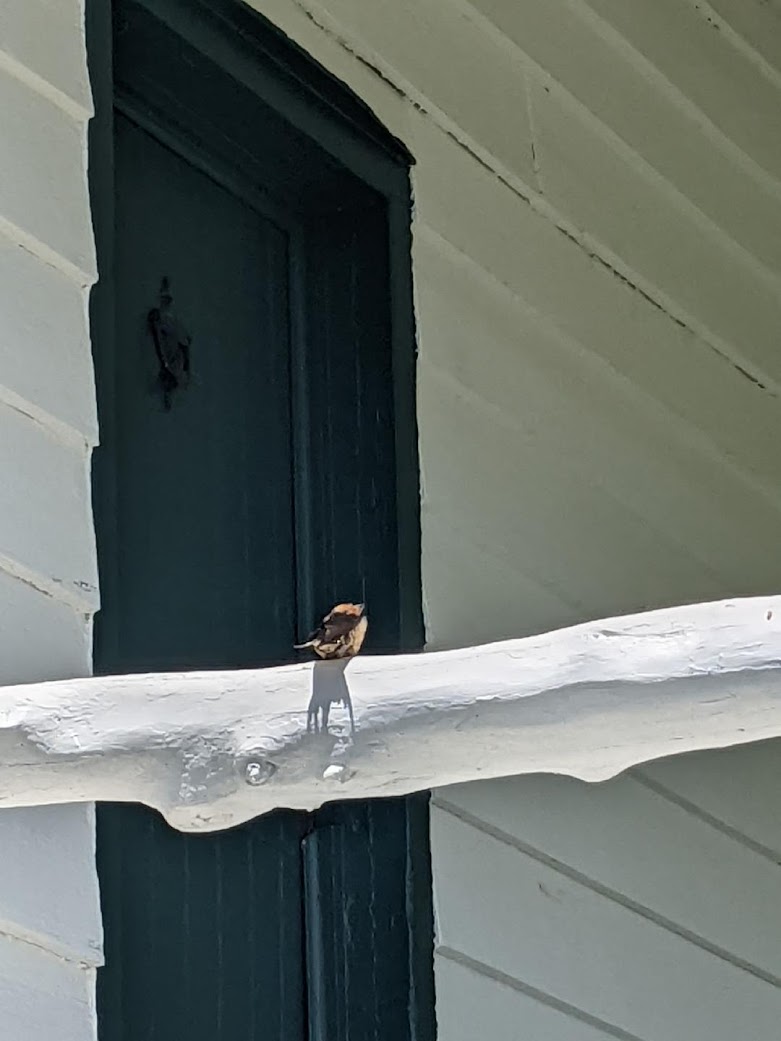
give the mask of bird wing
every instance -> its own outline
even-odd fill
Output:
[[[358,620],[355,616],[348,615],[340,614],[329,614],[324,620],[318,632],[319,638],[325,642],[329,643],[343,638],[350,634],[357,624]]]
[[[349,636],[361,619],[352,615],[332,612],[325,616],[321,623],[307,638],[304,644],[293,645],[298,649],[316,645],[323,645],[327,646],[340,643]]]
[[[294,648],[301,649],[311,646],[322,641],[324,637],[324,627],[321,625],[309,634],[304,642],[300,644],[293,644]]]

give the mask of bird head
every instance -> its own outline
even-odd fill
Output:
[[[345,615],[349,617],[359,618],[365,614],[365,604],[361,603],[357,604],[348,602],[335,605],[330,614]]]

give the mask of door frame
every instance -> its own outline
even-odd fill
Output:
[[[247,52],[245,83],[251,77],[254,92],[386,200],[388,219],[388,271],[395,456],[395,477],[398,571],[399,651],[422,650],[424,639],[421,593],[420,484],[416,392],[417,353],[411,268],[411,194],[409,170],[414,160],[406,148],[382,126],[365,103],[258,13],[239,0],[165,0],[169,4],[210,21],[218,33],[236,33]],[[92,344],[101,344],[101,362],[95,365],[100,441],[92,460],[94,516],[103,541],[99,553],[100,586],[108,602],[117,588],[117,486],[108,448],[115,440],[113,400],[114,373],[114,130],[113,5],[111,0],[86,0],[87,54],[95,111],[89,127],[89,186],[99,277],[91,293],[89,305]],[[306,593],[307,560],[299,561],[301,625],[306,632],[317,607]],[[307,510],[297,510],[298,545],[305,552],[311,541],[306,537]],[[305,439],[296,437],[296,472],[307,474]],[[304,353],[295,349],[297,316],[292,315],[293,362],[304,373]],[[103,630],[101,636],[112,658],[116,634]],[[154,7],[156,0],[142,0],[145,6]]]
[[[205,11],[215,23],[238,34],[251,53],[269,91],[263,98],[383,197],[387,203],[391,344],[394,419],[400,650],[421,650],[424,632],[421,603],[418,438],[416,412],[416,350],[411,269],[411,200],[409,168],[413,161],[406,149],[384,129],[363,102],[252,9],[235,0],[166,0],[179,6]],[[89,187],[100,277],[90,296],[91,341],[106,349],[95,371],[102,443],[115,443],[113,403],[113,354],[115,303],[113,277],[114,235],[114,94],[112,0],[86,0],[87,53],[95,110],[89,129]],[[436,1032],[434,1008],[432,883],[429,853],[428,797],[423,794],[406,799],[405,911],[408,948],[407,960],[409,1041],[433,1041]],[[349,1020],[345,996],[322,965],[316,951],[333,935],[336,904],[316,895],[307,881],[310,930],[307,940],[307,960],[311,970],[309,1019],[311,1039],[339,1038],[338,1025]],[[109,451],[98,446],[93,457],[93,501],[96,525],[102,533],[101,588],[110,599],[119,578],[110,563],[116,559],[117,485]],[[309,879],[315,877],[319,828],[355,830],[356,822],[369,803],[334,803],[311,815],[311,839],[303,854],[302,868]]]

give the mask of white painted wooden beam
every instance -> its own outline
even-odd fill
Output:
[[[303,664],[252,671],[136,675],[0,687],[0,807],[97,800],[138,801],[159,809],[176,828],[198,832],[226,828],[279,807],[313,808],[328,800],[393,795],[482,778],[538,772],[562,773],[597,782],[644,761],[673,754],[781,736],[781,595],[688,606],[585,624],[539,636],[453,651],[386,657],[360,657],[348,663]],[[349,695],[355,716],[354,736],[344,707],[332,705],[329,732],[307,732],[308,709]]]

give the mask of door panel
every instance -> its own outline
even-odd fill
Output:
[[[288,657],[295,635],[288,300],[288,246],[286,234],[241,199],[119,114],[115,132],[116,205],[116,398],[120,613],[118,670],[128,671],[259,665]],[[157,379],[158,363],[146,321],[149,310],[157,305],[162,277],[169,278],[175,312],[192,338],[190,386],[173,392],[171,410],[166,412]]]
[[[106,927],[106,965],[99,979],[100,1041],[268,1041],[298,1041],[305,1036],[306,999],[302,947],[302,877],[299,844],[308,822],[307,815],[282,813],[227,832],[206,836],[181,834],[168,827],[160,816],[141,806],[99,807],[100,839],[98,861],[104,910],[108,908]]]
[[[295,635],[295,568],[292,476],[288,233],[188,157],[186,139],[174,148],[119,112],[114,123],[115,251],[114,467],[117,492],[117,576],[112,611],[118,652],[112,660],[103,655],[102,668],[113,671],[251,667],[289,658]],[[306,1009],[303,946],[303,888],[300,842],[310,815],[285,812],[226,833],[198,836],[180,834],[145,807],[107,805],[98,809],[98,855],[108,959],[99,981],[101,1041],[225,1041],[238,1037],[298,1041],[305,1036]],[[148,310],[157,305],[162,277],[169,278],[175,314],[192,338],[189,385],[173,392],[168,412],[157,380],[159,365],[147,323]]]
[[[420,952],[415,948],[414,935],[430,932],[428,897],[430,886],[425,833],[418,829],[428,827],[427,800],[422,796],[333,804],[318,812],[317,827],[303,839],[309,1008],[309,1041],[347,1041],[358,1039],[425,1041],[433,1036],[433,1021],[420,1018],[410,993],[416,991],[422,1007],[433,1007],[432,993],[427,989],[428,951]]]
[[[394,409],[389,328],[387,216],[376,201],[356,212],[319,215],[306,221],[305,232],[309,249],[307,277],[309,325],[307,364],[312,420],[308,431],[311,455],[328,463],[312,473],[309,483],[313,517],[332,521],[313,525],[311,536],[311,574],[314,588],[329,592],[332,602],[356,596],[369,601],[370,624],[368,652],[394,652],[400,646],[399,575],[395,562],[398,543],[395,494]],[[333,520],[338,517],[339,538],[332,537]]]

